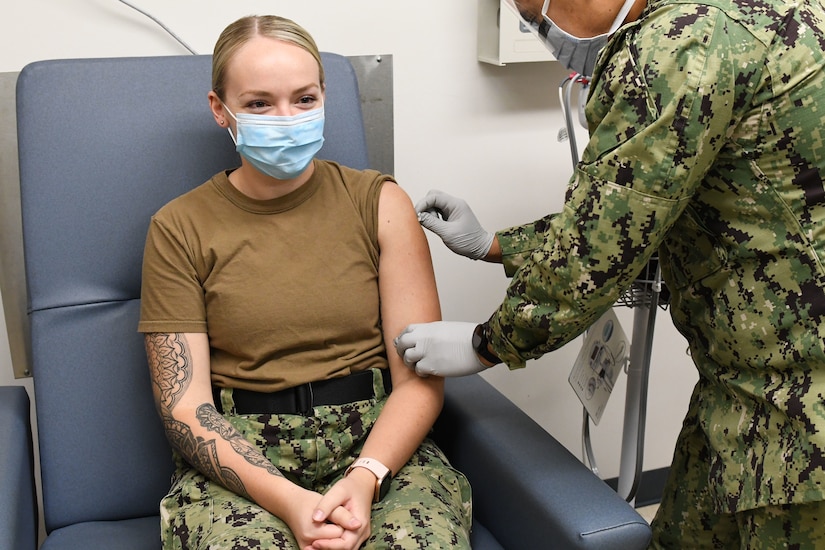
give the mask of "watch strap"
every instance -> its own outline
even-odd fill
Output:
[[[379,502],[386,493],[392,476],[391,470],[377,460],[372,458],[360,457],[353,462],[347,469],[344,475],[345,477],[349,475],[353,469],[360,467],[369,470],[376,478],[376,483],[374,497],[374,502]]]
[[[487,334],[487,326],[485,322],[477,325],[474,330],[472,343],[476,353],[489,363],[495,365],[502,362],[500,358],[490,349]]]

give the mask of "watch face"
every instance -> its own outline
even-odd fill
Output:
[[[473,333],[472,340],[472,348],[478,351],[482,343],[481,325],[478,325],[475,329]]]
[[[501,363],[501,359],[496,356],[489,348],[488,342],[484,330],[485,330],[483,324],[478,324],[473,333],[472,342],[472,346],[475,352],[486,361],[493,365]]]
[[[388,475],[381,480],[379,489],[378,494],[378,499],[379,501],[383,499],[389,491],[391,483],[391,477]]]

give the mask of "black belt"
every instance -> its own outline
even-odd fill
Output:
[[[343,405],[351,402],[371,399],[374,395],[372,369],[342,377],[307,383],[280,391],[266,393],[234,388],[232,394],[236,414],[293,414],[310,415],[314,406],[335,405]],[[213,396],[217,410],[223,413],[220,395],[221,388],[213,385]],[[386,394],[391,390],[391,381],[388,369],[381,369]]]

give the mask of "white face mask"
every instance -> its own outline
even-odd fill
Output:
[[[515,0],[507,0],[507,4],[514,10],[526,27],[530,29],[545,45],[556,58],[560,62],[569,69],[587,77],[592,76],[598,54],[606,44],[611,34],[615,32],[621,25],[636,0],[626,0],[617,15],[608,32],[591,38],[579,38],[568,33],[557,26],[546,14],[551,0],[545,0],[542,9],[543,20],[539,22],[529,22],[524,19],[515,3]]]

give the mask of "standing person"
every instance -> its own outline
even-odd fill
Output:
[[[144,333],[156,402],[175,454],[177,468],[171,490],[161,503],[163,548],[253,549],[468,548],[471,516],[470,488],[464,476],[452,468],[436,445],[425,438],[443,404],[443,378],[415,376],[395,353],[387,354],[389,338],[409,323],[439,320],[440,311],[428,247],[409,198],[391,178],[373,171],[358,171],[314,158],[323,141],[325,79],[318,49],[307,32],[292,21],[275,16],[245,17],[228,26],[217,41],[213,58],[213,89],[207,95],[216,124],[228,130],[241,156],[241,167],[217,174],[207,182],[163,207],[152,219],[145,248],[140,329]]]
[[[590,139],[570,181],[562,211],[526,225],[490,234],[481,227],[466,202],[437,191],[417,204],[422,224],[438,234],[453,251],[473,258],[502,262],[512,280],[503,303],[484,324],[447,322],[410,325],[396,340],[397,350],[420,375],[464,376],[502,361],[513,369],[572,340],[608,310],[657,252],[671,299],[672,322],[687,339],[699,376],[679,438],[661,505],[653,524],[654,548],[825,548],[825,236],[825,10],[820,0],[631,0],[628,15],[623,15],[624,0],[525,0],[516,2],[525,20],[569,68],[592,77],[586,108]],[[616,19],[625,24],[609,37],[588,39],[609,30]]]

